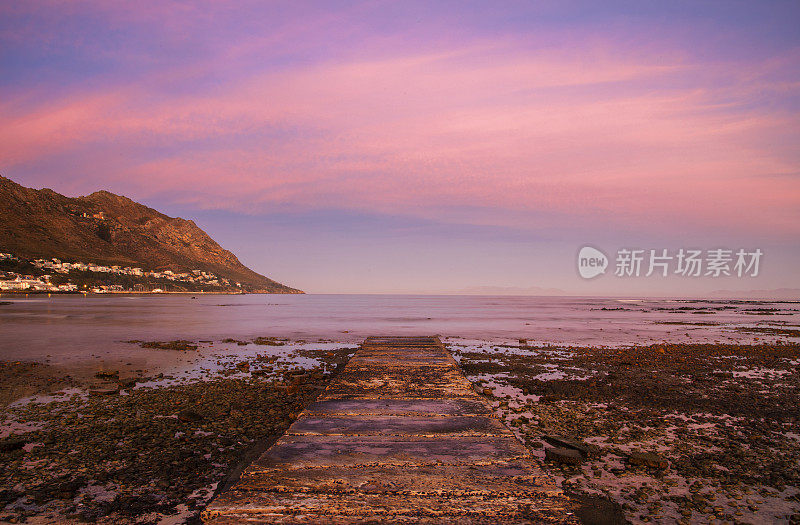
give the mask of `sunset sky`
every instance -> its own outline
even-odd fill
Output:
[[[799,1],[631,2],[169,2],[0,1],[0,173],[28,187],[48,187],[72,197],[105,188],[174,215],[192,219],[255,271],[309,292],[454,292],[501,286],[508,292],[539,293],[539,288],[583,294],[705,294],[715,290],[800,288],[800,7]],[[761,273],[757,278],[615,277],[610,273],[587,282],[576,274],[576,251],[587,243],[612,256],[622,247],[649,249],[762,249]]]

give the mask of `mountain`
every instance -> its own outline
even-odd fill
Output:
[[[529,287],[484,286],[471,286],[457,291],[456,294],[461,295],[500,295],[543,296],[564,296],[569,295],[566,291],[555,288]]]
[[[800,300],[800,289],[796,288],[780,288],[776,289],[744,290],[720,290],[712,291],[709,295],[714,297],[737,298],[760,299],[793,300]]]
[[[25,259],[42,258],[57,258],[67,262],[79,261],[107,265],[138,267],[154,271],[188,272],[198,269],[240,283],[245,291],[267,293],[303,293],[259,274],[246,267],[230,252],[224,249],[192,221],[168,216],[123,196],[100,190],[87,196],[69,198],[47,188],[39,190],[24,187],[0,175],[0,252],[9,253]]]

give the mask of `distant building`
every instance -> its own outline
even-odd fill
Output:
[[[25,290],[29,288],[29,284],[25,281],[18,279],[14,280],[10,280],[0,281],[0,290],[14,291],[21,290]]]
[[[27,290],[40,291],[53,291],[58,290],[56,286],[50,284],[34,278],[19,278],[19,277],[13,280],[8,280],[0,281],[0,290],[15,291]]]

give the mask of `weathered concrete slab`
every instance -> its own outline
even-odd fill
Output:
[[[331,416],[338,415],[405,415],[414,416],[425,415],[429,416],[460,415],[492,415],[491,411],[483,400],[473,399],[453,398],[455,399],[354,399],[317,401],[307,408],[305,414],[310,415],[319,415],[326,414]]]
[[[484,416],[434,416],[422,417],[391,415],[382,416],[351,416],[305,417],[298,420],[287,433],[291,435],[351,435],[368,436],[375,435],[394,436],[413,435],[425,437],[435,437],[441,435],[478,436],[485,435],[501,435],[506,428],[496,419]]]
[[[380,464],[391,465],[452,464],[469,464],[492,461],[506,461],[525,456],[529,453],[511,434],[499,436],[431,438],[415,436],[400,437],[366,436],[300,436],[288,435],[281,438],[253,464],[253,468],[282,466],[290,468],[295,467],[346,465],[359,466]]]
[[[237,523],[314,523],[337,524],[376,523],[576,523],[566,499],[534,461],[526,448],[494,417],[484,398],[477,396],[439,340],[431,337],[395,338],[369,338],[316,403],[309,407],[277,442],[246,469],[237,485],[217,497],[203,514],[204,521],[217,525]]]
[[[351,368],[349,363],[333,384],[329,385],[325,392],[325,399],[379,398],[383,399],[400,398],[420,398],[437,399],[463,397],[478,399],[454,361],[446,365],[435,365],[427,366],[408,363],[402,366],[398,364],[391,368],[386,366],[378,365],[371,367],[355,365]]]
[[[214,524],[227,523],[447,523],[559,523],[564,521],[564,509],[557,499],[549,496],[539,497],[516,496],[489,498],[482,496],[458,496],[455,506],[453,497],[436,495],[428,496],[372,494],[358,493],[344,497],[338,494],[316,493],[281,493],[261,492],[255,495],[250,492],[234,489],[219,498],[219,503],[236,509],[227,513],[227,520],[215,520]]]
[[[355,469],[350,466],[321,468],[263,469],[254,468],[247,471],[242,478],[251,489],[263,488],[275,492],[308,492],[351,493],[357,490],[366,493],[402,493],[407,494],[492,495],[507,496],[534,493],[546,493],[551,483],[550,478],[541,473],[531,472],[527,458],[510,461],[498,461],[481,464],[393,466],[387,465],[367,466]]]

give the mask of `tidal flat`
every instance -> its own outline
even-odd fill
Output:
[[[565,492],[576,498],[602,498],[631,523],[799,523],[800,515],[800,344],[660,344],[619,348],[504,345],[450,340],[450,349],[477,390],[490,398],[497,414],[540,459]]]
[[[4,382],[2,391],[19,393],[34,388],[36,393],[0,407],[0,523],[111,523],[168,524],[193,523],[215,492],[234,480],[242,468],[281,435],[308,403],[312,401],[356,348],[331,343],[280,345],[262,345],[242,341],[247,348],[239,355],[209,353],[195,358],[193,366],[150,375],[122,373],[104,368],[90,375],[85,368],[72,370],[31,363],[2,363],[7,377],[24,370],[17,380]],[[176,352],[153,344],[154,352]],[[20,388],[19,381],[29,383],[27,389]]]
[[[660,344],[617,347],[548,345],[449,338],[444,340],[477,392],[488,397],[501,420],[530,448],[564,491],[587,508],[595,507],[606,523],[790,523],[800,521],[800,426],[797,408],[800,404],[800,344],[777,342],[762,344]],[[263,336],[249,339],[129,341],[130,347],[168,356],[169,368],[85,366],[69,368],[29,362],[6,362],[1,365],[3,406],[0,410],[0,521],[36,523],[193,524],[215,493],[235,480],[240,470],[283,433],[357,349],[352,343],[328,340],[302,341]]]

